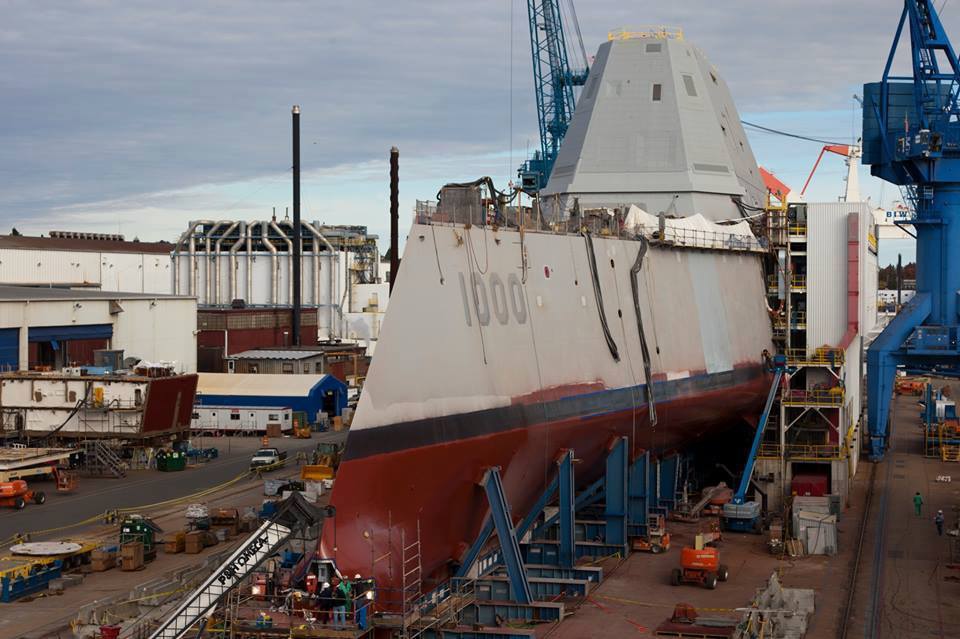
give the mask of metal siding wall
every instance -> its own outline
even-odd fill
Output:
[[[98,288],[101,284],[100,273],[100,252],[35,250],[21,249],[1,249],[0,260],[4,264],[0,281],[7,284],[41,285],[48,284],[88,284]]]
[[[847,215],[852,212],[860,212],[861,216],[871,216],[869,208],[861,203],[810,203],[807,210],[808,226],[807,253],[807,347],[809,352],[822,345],[835,346],[839,344],[846,330],[847,267]]]
[[[869,234],[874,233],[874,215],[861,215],[861,221],[860,236],[862,240],[860,248],[860,307],[859,329],[860,335],[867,335],[877,322],[878,256],[870,250],[867,239]]]

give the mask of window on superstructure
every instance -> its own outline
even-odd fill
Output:
[[[687,95],[691,97],[697,97],[697,93],[695,84],[692,75],[683,74],[682,77],[686,91]]]
[[[647,43],[645,49],[645,53],[660,53],[662,49],[662,43]]]
[[[662,95],[662,85],[658,83],[654,83],[652,86],[652,100],[657,102],[661,101]]]

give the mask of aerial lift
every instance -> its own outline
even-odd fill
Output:
[[[310,503],[298,493],[294,493],[282,502],[275,515],[265,522],[239,547],[193,592],[171,613],[151,635],[148,639],[179,639],[187,635],[197,623],[205,624],[206,619],[231,590],[256,571],[263,562],[278,551],[283,545],[297,534],[322,522],[325,517],[333,515],[329,508],[321,510]]]
[[[777,355],[773,357],[774,377],[754,437],[738,487],[731,501],[723,505],[721,516],[721,527],[730,531],[760,533],[762,528],[761,513],[761,502],[746,502],[746,494],[751,482],[752,475],[756,459],[766,426],[781,382],[786,369],[786,359],[784,355]]]
[[[864,86],[863,117],[864,163],[871,165],[871,174],[901,187],[914,209],[914,218],[902,221],[916,230],[916,294],[868,348],[867,359],[869,453],[872,460],[881,460],[887,448],[889,408],[897,366],[904,366],[912,370],[949,375],[960,374],[960,316],[960,249],[960,158],[960,63],[931,0],[906,0],[881,80]],[[891,69],[905,25],[910,29],[912,76],[892,76]]]

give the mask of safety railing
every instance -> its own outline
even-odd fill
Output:
[[[844,350],[837,348],[818,348],[813,353],[809,353],[804,349],[788,349],[786,354],[788,366],[819,366],[836,367],[841,366],[844,362]]]
[[[839,444],[787,444],[782,447],[777,443],[763,443],[758,452],[758,459],[778,459],[783,458],[798,461],[818,461],[843,459],[846,455],[846,449]]]
[[[791,313],[790,322],[790,326],[794,329],[802,329],[806,328],[806,311],[795,311]],[[773,321],[774,327],[785,331],[787,325],[786,318],[782,316],[777,316]]]
[[[807,279],[805,274],[793,274],[790,279],[790,286],[793,291],[798,292],[806,289],[807,283]],[[769,288],[775,290],[780,286],[781,277],[776,274],[768,276],[767,280]]]
[[[681,41],[685,38],[682,29],[676,27],[662,26],[651,26],[637,29],[626,28],[608,31],[608,41],[619,40],[646,39],[673,39]]]
[[[762,252],[766,250],[755,237],[719,231],[671,226],[667,224],[662,230],[658,227],[641,226],[643,234],[655,242],[677,246],[722,250]]]
[[[813,390],[791,389],[786,391],[783,396],[781,401],[784,406],[813,407],[838,407],[843,404],[844,394],[842,387],[834,387],[834,388],[822,390],[818,389]]]
[[[791,237],[807,237],[807,225],[805,224],[793,223],[788,226],[788,235]]]

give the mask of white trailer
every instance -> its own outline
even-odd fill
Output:
[[[195,406],[192,413],[191,428],[193,432],[216,434],[220,433],[229,434],[280,434],[292,432],[293,412],[290,407],[207,406]]]

